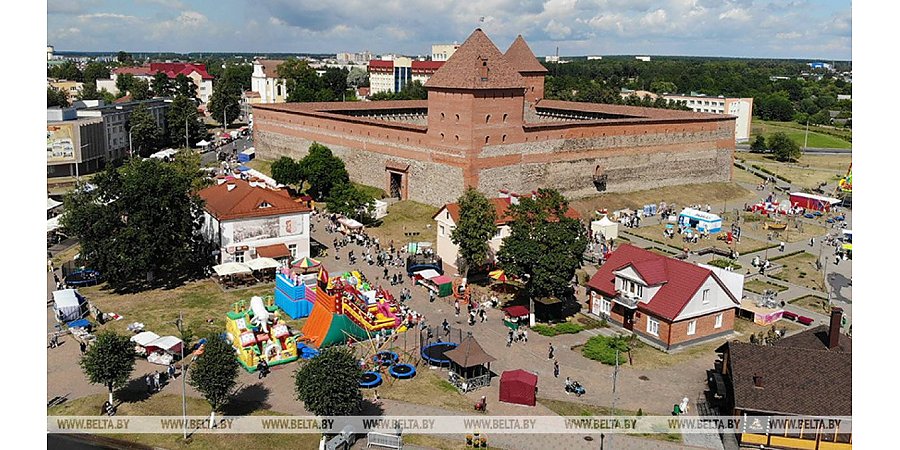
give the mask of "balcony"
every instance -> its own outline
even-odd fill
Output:
[[[629,293],[620,292],[617,296],[613,298],[613,301],[627,308],[632,309],[636,309],[638,304],[640,300],[639,298]]]

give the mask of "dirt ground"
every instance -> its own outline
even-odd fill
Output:
[[[788,163],[775,161],[768,155],[748,153],[742,153],[738,156],[749,164],[756,165],[791,180],[792,184],[805,188],[816,188],[822,182],[833,182],[839,177],[845,175],[852,158],[850,154],[830,155],[808,154],[803,155],[797,163]]]
[[[571,206],[579,212],[584,218],[592,217],[594,212],[599,209],[605,209],[612,211],[626,208],[633,209],[640,209],[646,204],[658,204],[663,201],[669,204],[674,203],[680,207],[689,204],[700,202],[701,196],[704,203],[713,203],[732,202],[736,205],[755,200],[758,195],[746,189],[735,183],[707,183],[675,186],[624,193],[606,193],[591,197],[572,201]],[[702,190],[702,196],[697,194]]]

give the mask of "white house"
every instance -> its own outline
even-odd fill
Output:
[[[304,203],[291,198],[286,190],[270,188],[265,182],[254,177],[248,181],[233,179],[220,179],[219,184],[200,190],[199,195],[205,201],[204,222],[202,231],[206,239],[217,244],[220,250],[219,263],[234,262],[245,262],[256,257],[285,258],[297,259],[310,255],[310,208]]]
[[[454,267],[458,267],[458,246],[453,243],[450,236],[455,228],[460,216],[460,209],[458,203],[450,203],[442,207],[433,217],[436,222],[436,252],[446,266],[448,264]],[[500,248],[502,242],[510,233],[509,223],[511,219],[508,214],[509,205],[518,203],[520,195],[503,190],[499,197],[490,199],[495,209],[497,218],[495,222],[496,232],[489,242],[490,252],[489,261],[494,262],[493,257]],[[566,214],[567,217],[580,219],[579,213],[570,207]]]
[[[283,60],[256,60],[253,64],[253,71],[251,77],[251,91],[259,95],[258,100],[252,98],[248,103],[282,103],[286,101],[287,95],[286,80],[278,76],[277,71],[277,67],[285,61]]]

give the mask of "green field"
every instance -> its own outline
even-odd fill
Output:
[[[786,123],[780,122],[769,122],[756,119],[753,122],[750,139],[751,144],[757,135],[762,134],[767,138],[772,134],[776,132],[784,132],[795,142],[803,148],[806,134],[805,127],[790,122]],[[851,149],[851,143],[843,139],[830,135],[816,132],[813,127],[810,127],[807,146],[817,148],[828,148]]]

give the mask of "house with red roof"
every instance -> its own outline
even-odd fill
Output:
[[[711,269],[654,253],[626,243],[617,248],[589,281],[587,287],[589,293],[588,308],[590,313],[633,333],[649,344],[666,351],[673,350],[729,335],[733,332],[734,319],[742,294],[727,284]]]
[[[292,198],[285,189],[275,189],[268,186],[265,181],[254,177],[248,180],[220,176],[216,185],[205,188],[198,193],[204,201],[204,221],[201,231],[206,239],[216,244],[220,252],[219,263],[234,262],[245,262],[258,257],[268,257],[278,259],[297,259],[310,256],[310,215],[312,211],[307,202]]]
[[[157,73],[163,73],[173,80],[179,75],[184,75],[194,83],[197,89],[197,97],[203,103],[207,103],[212,94],[212,90],[213,76],[208,73],[205,64],[183,63],[150,63],[149,65],[137,67],[124,67],[116,68],[111,71],[111,85],[114,86],[118,76],[124,74],[130,74],[139,79],[150,82]]]
[[[460,216],[459,203],[450,203],[444,205],[433,217],[436,223],[436,254],[442,258],[443,264],[458,267],[459,249],[457,245],[452,242],[450,235],[455,228]],[[498,252],[503,241],[511,233],[509,225],[512,219],[509,213],[510,205],[517,204],[522,195],[515,193],[511,193],[507,190],[501,190],[498,198],[489,199],[494,207],[497,218],[495,222],[497,229],[495,235],[490,239],[489,244],[490,249],[489,262],[494,262],[494,256]],[[576,219],[581,219],[580,214],[570,206],[565,216]]]

